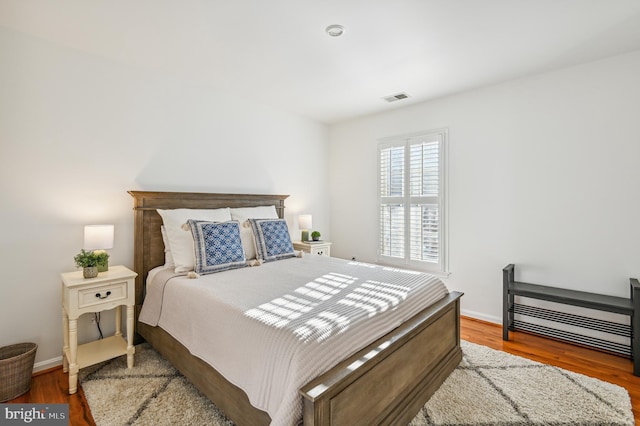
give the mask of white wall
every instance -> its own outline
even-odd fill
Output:
[[[496,321],[501,319],[501,269],[509,263],[516,263],[516,279],[618,296],[629,296],[629,277],[640,277],[640,81],[640,51],[626,55],[505,83],[332,126],[330,130],[330,165],[332,255],[368,261],[376,261],[376,183],[377,139],[445,127],[449,128],[449,168],[450,278],[445,281],[449,288],[466,292],[461,305],[465,314]]]
[[[328,138],[326,126],[291,114],[223,94],[219,90],[138,69],[51,44],[0,27],[0,190],[2,201],[0,235],[0,346],[31,340],[39,345],[35,365],[44,368],[59,360],[62,344],[60,273],[75,269],[72,258],[82,246],[83,224],[115,223],[115,246],[109,263],[133,266],[133,202],[126,190],[264,193],[288,194],[286,216],[294,239],[298,237],[296,214],[303,212],[313,213],[315,227],[330,239],[328,200]],[[80,341],[96,338],[98,332],[85,316],[80,321]],[[103,315],[103,330],[113,330],[113,312]],[[310,175],[309,164],[315,162]]]

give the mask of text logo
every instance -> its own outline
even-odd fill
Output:
[[[51,426],[68,426],[69,416],[69,404],[0,404],[0,425],[28,425]]]

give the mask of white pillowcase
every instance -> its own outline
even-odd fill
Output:
[[[230,208],[230,213],[233,220],[236,220],[242,223],[248,219],[275,219],[279,218],[276,208],[273,204],[268,206],[249,207],[241,208]]]
[[[165,258],[165,262],[164,266],[167,267],[171,267],[175,268],[173,257],[171,253],[170,247],[165,227],[163,224],[161,227],[161,232],[164,245]]]
[[[240,222],[240,236],[245,254],[246,260],[251,260],[256,259],[256,250],[254,234],[250,225],[247,221],[249,219],[278,219],[279,217],[274,205],[263,206],[240,208],[231,208],[230,212],[232,219]]]
[[[182,225],[186,223],[189,219],[210,221],[211,222],[225,222],[231,220],[230,208],[222,208],[220,209],[156,209],[162,218],[169,244],[169,248],[173,257],[176,273],[187,272],[194,270],[195,258],[194,242],[191,232],[182,229]]]

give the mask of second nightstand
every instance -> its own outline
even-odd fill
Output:
[[[311,241],[304,242],[300,241],[295,241],[297,242],[293,242],[294,249],[303,251],[307,253],[321,255],[326,256],[330,256],[330,247],[332,243],[324,241],[315,242]]]
[[[79,369],[122,355],[127,353],[127,368],[133,368],[135,350],[133,345],[134,325],[134,307],[135,303],[134,280],[138,274],[123,266],[111,266],[108,271],[100,273],[96,278],[84,279],[81,271],[66,273],[61,274],[62,282],[62,311],[64,344],[63,349],[63,371],[69,373],[69,394],[77,393],[77,382]],[[115,308],[116,331],[114,335],[109,337],[77,346],[77,321],[81,314],[88,313],[94,313]],[[122,305],[127,305],[126,331],[127,339],[123,338],[121,330],[121,311]]]

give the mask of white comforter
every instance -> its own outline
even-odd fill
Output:
[[[266,263],[261,266],[238,269],[190,279],[183,276],[148,284],[146,297],[139,320],[154,326],[159,325],[196,355],[207,362],[231,382],[245,391],[252,405],[267,412],[275,426],[297,424],[302,416],[302,403],[298,391],[303,385],[374,340],[390,331],[421,310],[448,294],[446,287],[439,279],[430,275],[321,256],[307,256]]]

